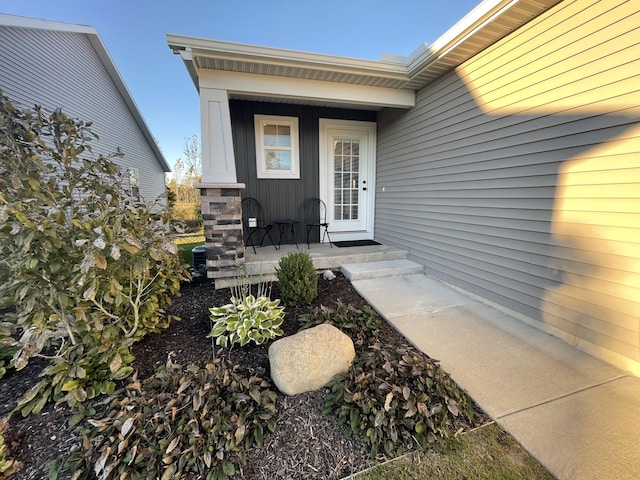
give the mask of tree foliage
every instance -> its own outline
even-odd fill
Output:
[[[175,194],[177,204],[195,204],[200,202],[200,196],[199,191],[193,187],[193,184],[201,182],[202,176],[202,168],[201,155],[198,136],[194,135],[185,139],[184,158],[179,158],[175,161],[172,174],[168,182],[170,190]]]
[[[65,401],[71,406],[79,406],[85,400],[114,390],[116,382],[132,374],[130,346],[146,334],[167,327],[171,319],[163,314],[162,308],[179,290],[180,282],[189,276],[178,256],[176,246],[168,237],[168,213],[156,206],[137,203],[127,193],[127,172],[121,172],[110,157],[92,155],[91,142],[97,140],[90,123],[70,118],[59,110],[47,115],[39,106],[32,111],[19,109],[3,96],[0,108],[0,313],[0,344],[15,349],[8,366],[23,369],[32,357],[41,356],[49,360],[41,381],[18,402],[23,415],[39,411],[49,401]]]
[[[199,138],[194,134],[190,137],[185,138],[184,158],[179,158],[175,161],[172,173],[167,179],[168,190],[171,200],[170,204],[172,220],[179,221],[187,231],[198,231],[202,228],[203,222],[200,197],[200,191],[193,185],[202,182],[202,165]]]

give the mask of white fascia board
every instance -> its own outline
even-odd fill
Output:
[[[431,45],[422,44],[407,57],[384,55],[381,61],[367,60],[244,44],[177,35],[167,33],[167,42],[174,53],[191,49],[194,58],[198,56],[206,57],[210,56],[220,59],[260,63],[271,65],[318,69],[348,74],[376,76],[410,81],[434,63],[448,54],[460,44],[471,37],[519,3],[530,0],[484,0]],[[193,62],[182,57],[197,87],[197,79],[189,69]],[[204,69],[196,72],[198,78],[204,77]],[[259,78],[271,78],[265,75]]]
[[[231,94],[241,94],[315,101],[384,107],[410,108],[415,106],[415,91],[411,89],[394,89],[342,83],[269,76],[231,72],[200,69],[198,75],[201,88],[209,88],[226,90]]]
[[[382,76],[402,79],[406,79],[407,73],[406,64],[392,61],[386,62],[360,59],[286,49],[267,47],[214,40],[171,34],[167,34],[167,42],[174,51],[178,50],[191,49],[194,56],[198,55],[207,56],[208,53],[215,52],[216,58],[227,58],[235,60],[241,59],[247,61],[265,62],[272,64],[317,68],[334,71]]]
[[[7,26],[57,31],[66,32],[88,34],[93,34],[97,35],[97,31],[94,27],[83,25],[65,23],[19,16],[4,14],[0,14],[0,25]]]
[[[418,49],[411,56],[407,65],[409,74],[411,76],[422,71],[428,64],[435,60],[444,56],[459,44],[473,35],[521,0],[484,0],[447,31],[431,44],[428,48]]]

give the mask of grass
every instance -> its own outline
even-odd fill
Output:
[[[197,246],[205,244],[204,237],[202,234],[198,235],[177,236],[173,239],[179,249],[181,258],[184,263],[191,265],[192,263],[192,249]]]
[[[441,452],[430,451],[414,453],[384,464],[376,466],[371,469],[351,477],[355,480],[416,480],[420,479],[441,480],[477,479],[488,480],[515,480],[519,479],[538,480],[554,480],[553,476],[518,444],[514,438],[495,424],[489,424],[462,436],[460,443],[451,446]]]

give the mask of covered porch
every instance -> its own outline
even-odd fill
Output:
[[[298,246],[291,244],[282,244],[278,251],[273,245],[257,246],[255,255],[252,248],[245,249],[245,267],[247,275],[261,278],[265,280],[274,281],[276,277],[276,268],[281,258],[293,252],[299,251],[309,253],[316,269],[320,271],[327,270],[339,270],[342,265],[349,264],[402,260],[407,258],[408,251],[387,245],[373,245],[344,247],[330,246],[329,242],[324,243],[311,243],[308,249],[305,243]],[[216,278],[215,285],[216,289],[229,287],[235,283],[237,272],[229,271],[227,276]]]

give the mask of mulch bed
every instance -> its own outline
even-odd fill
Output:
[[[346,438],[335,417],[321,413],[328,391],[322,390],[289,397],[282,395],[277,400],[278,414],[276,432],[265,436],[265,445],[248,452],[246,466],[233,478],[254,479],[339,479],[367,468],[385,458],[370,459],[359,438]],[[173,363],[205,365],[212,357],[212,341],[206,337],[210,330],[209,308],[228,303],[230,292],[226,289],[216,291],[210,281],[202,280],[183,285],[181,293],[167,309],[168,313],[179,316],[182,320],[174,323],[162,333],[149,335],[134,347],[133,352],[136,358],[134,365],[140,379],[147,377],[160,365],[164,365],[170,353]],[[16,480],[47,479],[46,463],[64,456],[79,439],[66,424],[73,412],[65,405],[48,405],[40,414],[23,418],[18,414],[13,416],[4,435],[11,449],[11,457],[23,463],[23,469],[13,476]],[[302,308],[287,308],[283,327],[286,336],[298,332],[298,317],[315,306],[334,306],[338,300],[361,308],[366,303],[357,293],[346,278],[338,273],[333,281],[319,280],[318,296],[311,306]],[[11,372],[0,380],[0,419],[14,408],[19,397],[38,381],[37,375],[44,365],[43,361],[37,359],[20,372]],[[236,364],[262,366],[268,371],[268,344],[257,346],[252,344],[241,348],[236,346],[229,354]],[[390,327],[385,337],[390,344],[406,342],[401,335]],[[273,283],[273,298],[278,298],[277,283]],[[480,415],[478,423],[487,418]]]

